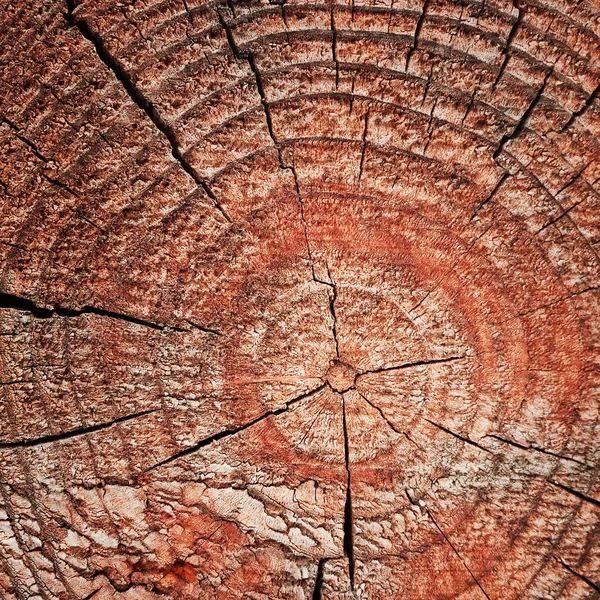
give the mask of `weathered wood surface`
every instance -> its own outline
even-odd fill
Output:
[[[599,368],[600,320],[600,7],[595,0],[410,0],[329,4],[169,0],[3,0],[0,21],[0,254],[0,599],[367,599],[447,600],[585,599],[600,598]]]

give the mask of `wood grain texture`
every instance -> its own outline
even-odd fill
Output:
[[[600,598],[600,5],[594,0],[385,0],[312,4],[299,0],[2,0],[0,28],[0,600],[226,600],[230,599],[589,600]]]

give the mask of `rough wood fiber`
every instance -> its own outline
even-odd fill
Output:
[[[258,0],[3,0],[0,21],[0,594],[1,600],[218,599],[592,600],[600,598],[600,360],[600,6],[593,0],[399,0],[327,4]]]

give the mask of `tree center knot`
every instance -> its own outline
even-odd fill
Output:
[[[354,386],[357,374],[356,370],[351,366],[339,360],[333,360],[328,370],[326,377],[327,381],[333,390],[341,393],[346,391]]]

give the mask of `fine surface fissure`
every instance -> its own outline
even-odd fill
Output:
[[[335,282],[332,278],[328,267],[328,276],[331,282],[332,282],[331,289],[329,296],[329,304],[330,312],[332,320],[332,333],[335,344],[336,354],[338,358],[340,357],[339,346],[337,331],[337,320],[336,313],[335,304],[337,297],[337,286]]]
[[[430,423],[430,424],[461,441],[489,454],[493,454],[493,452],[486,448],[480,445],[476,442],[449,429],[425,417],[424,420]]]
[[[578,111],[574,112],[570,118],[561,129],[561,133],[565,131],[571,127],[577,118],[578,118],[585,114],[596,101],[600,95],[600,83],[591,93]]]
[[[512,446],[526,451],[531,450],[564,460],[578,464],[590,470],[592,467],[586,463],[578,459],[562,455],[534,445],[526,445],[501,437],[496,434],[486,434],[486,436],[497,440]]]
[[[597,592],[600,593],[600,585],[595,583],[590,579],[586,576],[572,568],[572,567],[562,560],[554,556],[554,559],[563,567],[573,575],[584,582],[590,587]]]
[[[426,511],[429,517],[446,542],[448,543],[451,548],[471,577],[483,594],[487,599],[487,600],[491,600],[489,596],[484,589],[467,564],[445,533],[439,525],[431,513],[427,508]]]
[[[454,356],[445,358],[425,360],[406,363],[388,367],[384,367],[376,369],[366,370],[359,373],[357,377],[360,377],[365,375],[400,370],[433,364],[438,364],[452,362],[467,358],[466,354],[459,356]]]

